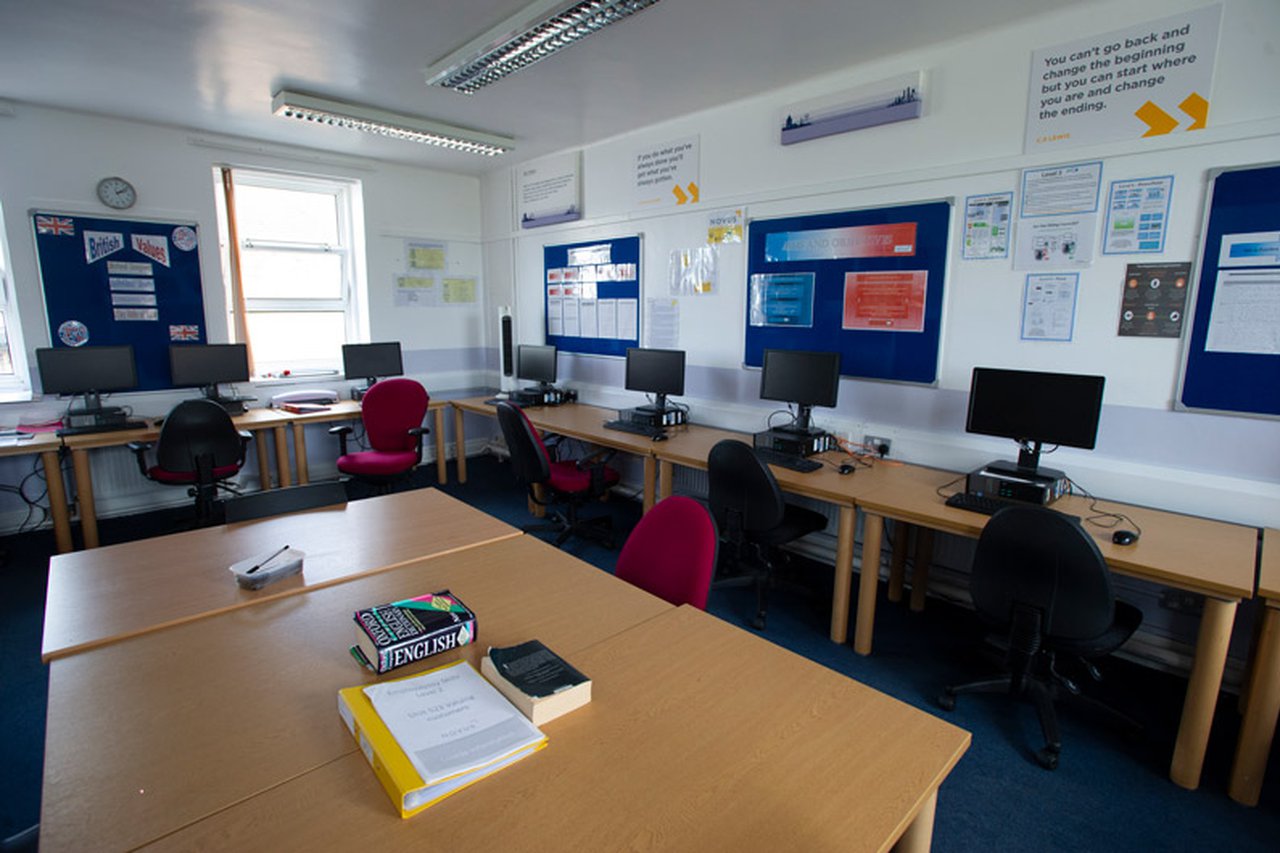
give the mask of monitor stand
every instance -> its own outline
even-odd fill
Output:
[[[221,406],[224,410],[233,415],[244,413],[247,408],[246,403],[257,399],[256,397],[240,395],[223,395],[219,393],[218,387],[215,385],[202,388],[204,397]]]

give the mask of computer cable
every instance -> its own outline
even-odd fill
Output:
[[[1136,534],[1135,539],[1141,537],[1142,531],[1141,526],[1131,517],[1123,513],[1099,509],[1098,504],[1098,499],[1069,477],[1067,479],[1071,494],[1078,494],[1089,502],[1088,510],[1091,514],[1083,520],[1105,530],[1112,530],[1118,528],[1122,522],[1128,524]]]

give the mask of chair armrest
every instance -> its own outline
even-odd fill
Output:
[[[146,455],[154,446],[154,442],[135,442],[127,442],[128,449],[133,452],[141,474],[145,478],[149,478],[149,470],[147,464]]]
[[[349,425],[340,425],[329,428],[328,433],[331,435],[335,435],[339,438],[340,446],[340,456],[346,456],[348,452],[347,441],[347,437],[353,432],[353,428]]]
[[[252,440],[252,436],[251,432],[244,430],[238,430],[237,433],[241,440],[246,443]]]
[[[419,465],[422,461],[423,447],[422,437],[431,431],[425,426],[419,426],[408,429],[408,433],[416,438],[415,442]]]

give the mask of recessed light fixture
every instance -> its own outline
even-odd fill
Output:
[[[459,127],[427,119],[329,99],[282,90],[273,97],[272,108],[275,115],[317,124],[345,128],[487,156],[495,156],[513,150],[514,140],[509,137]]]
[[[461,93],[470,94],[544,58],[607,26],[655,5],[660,0],[538,0],[425,69],[427,84],[451,88]]]

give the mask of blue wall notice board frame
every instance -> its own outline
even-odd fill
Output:
[[[1183,350],[1183,368],[1178,399],[1180,408],[1280,417],[1280,331],[1274,323],[1280,301],[1280,163],[1222,171],[1212,177],[1204,224],[1192,326]]]
[[[640,292],[641,238],[637,236],[587,241],[580,243],[544,246],[544,309],[546,341],[560,351],[625,356],[627,348],[639,346],[641,315]],[[584,318],[589,319],[593,311],[596,322],[595,334],[586,333]],[[608,321],[609,311],[617,319],[611,336]],[[571,317],[578,317],[576,328]]]
[[[194,224],[93,217],[33,210],[31,214],[52,347],[132,344],[138,373],[138,391],[171,388],[168,349],[170,342],[201,343],[206,341],[197,230]]]
[[[747,282],[748,290],[744,362],[750,366],[761,366],[765,348],[840,352],[841,375],[928,384],[936,382],[951,210],[950,200],[882,208],[754,221],[749,224]]]

